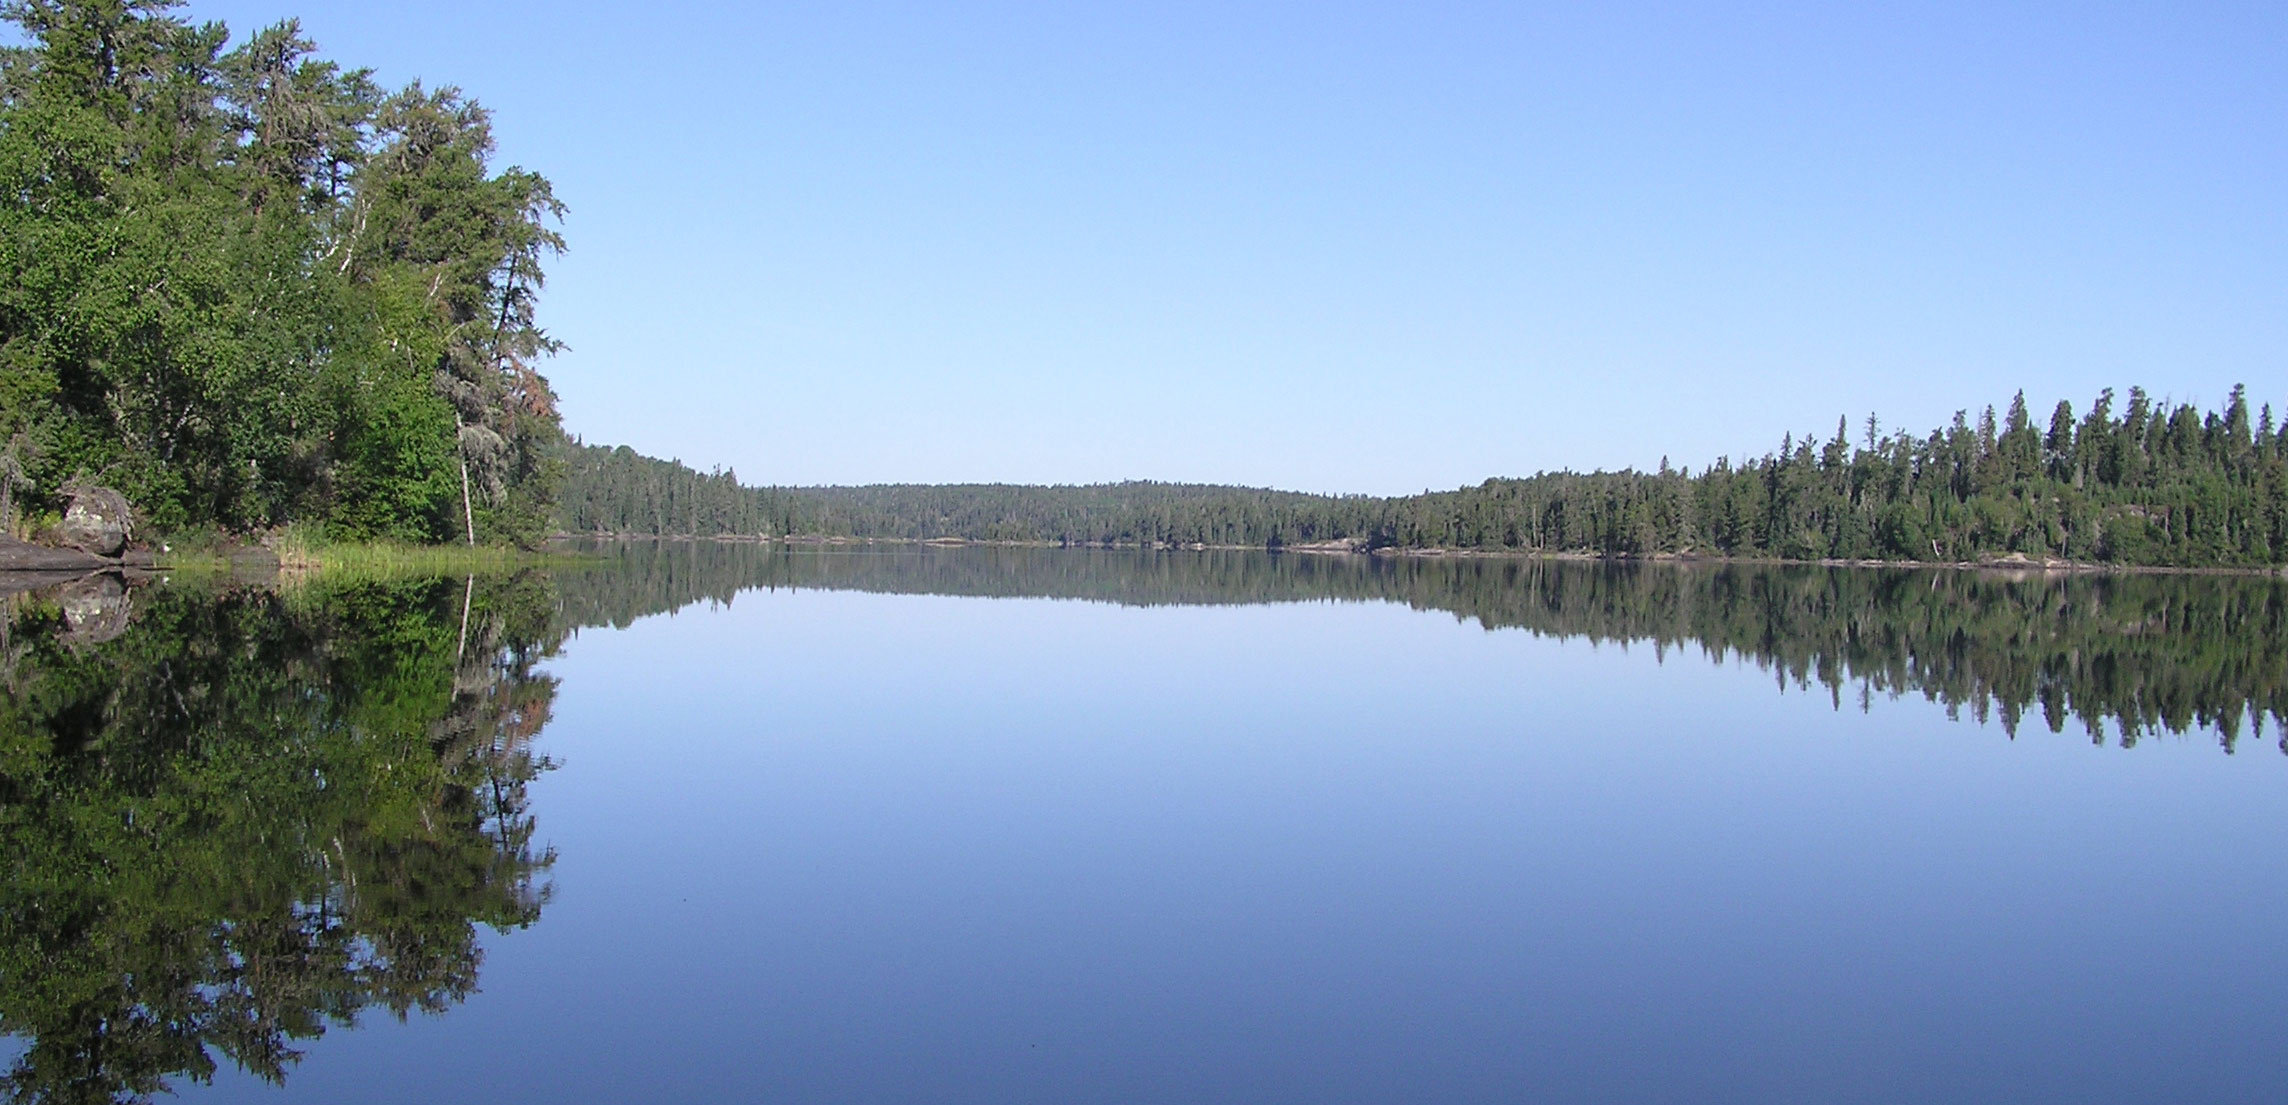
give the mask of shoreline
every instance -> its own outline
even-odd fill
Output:
[[[584,558],[571,551],[488,545],[414,545],[391,542],[310,543],[291,539],[270,542],[228,543],[175,550],[163,544],[140,566],[144,575],[224,575],[251,583],[268,580],[296,583],[325,578],[385,578],[485,574],[539,567],[564,567],[579,564]]]
[[[551,536],[550,542],[585,540],[616,542],[654,541],[778,545],[794,548],[845,548],[871,546],[1078,549],[1146,551],[1231,551],[1343,557],[1442,559],[1535,560],[1624,564],[1805,566],[1838,568],[1917,569],[2050,575],[2129,574],[2209,575],[2288,578],[2288,565],[2225,566],[2132,565],[2031,557],[2015,553],[1987,560],[1955,561],[1822,558],[1740,557],[1691,553],[1612,555],[1573,551],[1386,546],[1371,549],[1358,542],[1338,541],[1276,546],[1193,543],[1076,542],[974,539],[954,537],[927,538],[728,534],[718,535],[581,534],[561,533]]]

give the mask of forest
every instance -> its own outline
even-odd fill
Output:
[[[0,332],[0,534],[24,530],[59,508],[76,481],[122,490],[155,532],[205,526],[239,533],[304,522],[351,539],[534,541],[552,528],[562,446],[554,397],[535,363],[557,346],[534,320],[544,260],[562,249],[561,207],[547,179],[520,168],[495,169],[489,113],[454,87],[381,87],[370,70],[324,61],[291,20],[233,44],[225,27],[176,17],[173,0],[15,0],[0,9],[23,44],[0,51]]]
[[[1953,563],[2010,558],[2142,566],[2231,567],[2288,564],[2288,434],[2269,403],[2253,411],[2245,388],[2235,387],[2221,410],[2157,403],[2142,388],[2102,393],[2080,413],[2063,400],[2038,422],[2019,393],[1999,414],[1992,406],[1925,434],[1882,432],[1879,420],[1839,421],[1832,437],[1786,435],[1776,450],[1742,463],[1723,457],[1696,473],[1663,462],[1657,472],[1552,472],[1403,497],[1330,496],[1247,488],[1138,482],[1084,486],[934,485],[787,488],[743,486],[732,471],[702,472],[627,450],[580,445],[571,456],[561,519],[571,533],[668,536],[765,535],[1109,545],[1278,548],[1334,542],[1365,549],[1450,549],[1603,556],[1874,560]]]

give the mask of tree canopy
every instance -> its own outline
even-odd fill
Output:
[[[13,0],[0,10],[28,42],[0,53],[0,257],[11,276],[0,288],[0,478],[8,507],[53,508],[74,477],[116,485],[161,529],[200,524],[245,529],[310,520],[355,537],[537,539],[551,526],[560,434],[553,396],[535,362],[556,347],[533,316],[545,259],[565,246],[554,225],[564,212],[546,178],[520,168],[493,169],[490,115],[455,87],[383,89],[370,72],[324,60],[291,20],[232,45],[224,26],[177,18],[172,0]]]

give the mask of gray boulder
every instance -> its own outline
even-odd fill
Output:
[[[72,500],[55,532],[56,540],[62,545],[102,557],[118,557],[124,550],[132,534],[132,514],[124,497],[114,490],[100,487],[88,487],[76,491]]]

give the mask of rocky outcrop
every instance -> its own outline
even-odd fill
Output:
[[[132,536],[132,512],[123,495],[113,489],[91,486],[76,490],[60,524],[56,527],[55,538],[60,545],[104,558],[116,558],[122,554]]]
[[[117,561],[73,548],[60,548],[30,544],[0,535],[0,572],[86,572],[114,566]]]
[[[73,572],[84,573],[109,568],[143,568],[153,564],[149,551],[129,548],[133,535],[133,512],[125,497],[115,490],[91,484],[70,487],[71,500],[61,521],[41,535],[41,544],[30,544],[0,533],[0,573],[13,572],[51,573]]]

